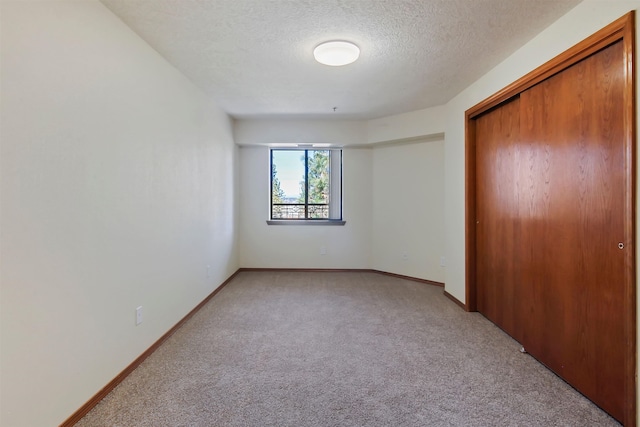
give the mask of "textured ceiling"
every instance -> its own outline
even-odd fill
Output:
[[[237,118],[286,116],[370,119],[444,104],[467,86],[492,68],[582,0],[100,0],[178,69],[213,98],[226,112]],[[330,67],[315,63],[312,49],[321,42],[335,39],[352,41],[361,48],[359,61],[344,67]]]

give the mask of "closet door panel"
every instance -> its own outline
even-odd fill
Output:
[[[521,117],[520,140],[529,167],[522,171],[532,191],[526,193],[530,199],[521,204],[522,226],[529,231],[523,233],[536,238],[522,242],[531,249],[530,256],[524,259],[529,294],[523,312],[523,329],[522,342],[530,353],[618,419],[622,419],[624,395],[624,250],[617,245],[624,240],[624,219],[625,173],[623,135],[623,58],[622,43],[618,42],[520,94]]]
[[[478,118],[477,123],[477,142],[479,149],[476,161],[477,203],[477,261],[478,310],[497,325],[518,340],[521,333],[517,320],[518,313],[520,276],[520,266],[518,254],[521,250],[520,221],[518,213],[518,200],[521,189],[518,180],[520,167],[518,158],[519,154],[520,101],[517,97]]]

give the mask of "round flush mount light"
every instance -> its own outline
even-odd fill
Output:
[[[316,61],[322,64],[332,66],[342,66],[352,63],[358,59],[361,50],[355,44],[344,41],[330,41],[321,44],[316,47],[313,52]]]

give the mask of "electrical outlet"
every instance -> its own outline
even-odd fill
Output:
[[[206,277],[209,278],[211,277],[211,269],[210,265],[207,265],[206,270]]]
[[[327,250],[325,246],[321,246],[323,247],[320,247],[320,255],[325,255],[327,254]]]
[[[409,258],[408,253],[405,251],[403,251],[401,255],[402,259],[404,260],[408,260]]]
[[[443,256],[441,256],[440,259],[440,266],[442,267],[446,266],[446,258]]]
[[[136,325],[138,325],[142,323],[143,319],[143,310],[142,312],[143,307],[141,306],[140,306],[136,308]]]

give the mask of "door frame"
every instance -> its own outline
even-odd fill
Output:
[[[625,193],[624,210],[624,229],[625,243],[628,247],[625,260],[624,288],[625,385],[625,411],[623,425],[636,426],[636,385],[637,381],[636,362],[636,248],[635,227],[636,203],[636,109],[635,48],[635,13],[632,11],[604,28],[468,110],[465,113],[465,232],[466,253],[465,308],[468,311],[477,311],[477,287],[476,268],[477,264],[476,243],[476,153],[478,149],[476,142],[476,119],[485,112],[498,106],[524,91],[595,53],[619,41],[623,43],[625,73],[624,78],[624,116],[623,143],[625,168],[624,173],[624,189]]]

